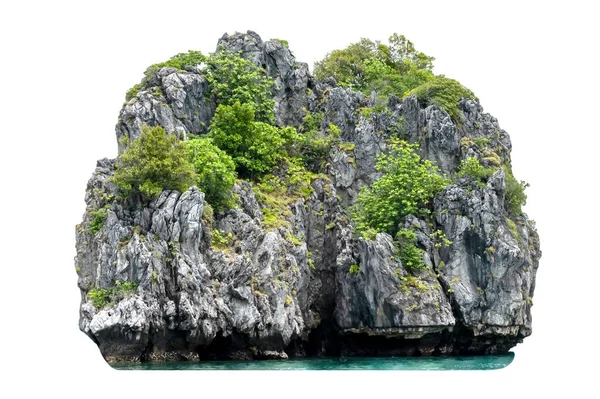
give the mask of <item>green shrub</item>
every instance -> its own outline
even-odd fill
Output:
[[[315,63],[314,72],[317,79],[324,79],[328,77],[334,77],[339,85],[348,87],[369,94],[374,90],[383,95],[394,94],[401,96],[407,91],[421,84],[432,77],[431,71],[434,59],[415,49],[413,43],[401,35],[394,33],[388,40],[387,44],[364,38],[342,50],[335,50],[327,54],[323,60]]]
[[[211,233],[212,233],[211,238],[211,245],[216,248],[221,249],[225,249],[229,247],[233,239],[233,234],[230,232],[227,234],[217,229],[213,229]]]
[[[358,265],[354,264],[352,265],[351,265],[349,269],[349,273],[355,275],[359,273],[360,269]]]
[[[164,62],[158,63],[151,66],[146,73],[146,76],[156,71],[161,68],[174,68],[179,70],[183,70],[185,66],[196,66],[201,65],[207,62],[208,57],[203,54],[199,51],[190,50],[186,53],[180,53],[172,57],[168,60]]]
[[[232,105],[219,105],[213,118],[209,135],[217,146],[231,156],[239,174],[245,177],[251,177],[269,172],[283,160],[288,158],[288,150],[298,142],[299,138],[294,128],[288,127],[280,128],[263,123],[254,121],[255,114],[254,109],[251,105],[237,102]]]
[[[506,218],[508,229],[514,239],[518,241],[516,242],[520,242],[521,238],[520,234],[515,223],[512,219],[508,218]]]
[[[461,98],[473,99],[478,101],[477,97],[468,89],[455,80],[447,78],[442,75],[434,77],[415,88],[405,94],[405,97],[414,94],[417,98],[419,102],[425,105],[430,105],[435,104],[445,109],[455,122],[460,120],[462,114],[458,106]]]
[[[91,301],[93,306],[99,309],[101,309],[106,306],[111,302],[112,295],[113,289],[106,289],[92,288],[88,293],[88,297]]]
[[[434,247],[438,248],[442,247],[446,247],[450,246],[453,242],[447,238],[447,237],[442,231],[438,229],[431,233],[430,236],[434,243]]]
[[[127,196],[132,193],[140,193],[148,199],[156,198],[164,190],[176,190],[183,192],[194,183],[194,171],[188,160],[188,152],[183,142],[179,141],[175,135],[166,134],[163,128],[159,126],[151,128],[145,125],[142,128],[141,136],[132,142],[121,155],[118,160],[115,174],[111,179],[117,186],[123,195]]]
[[[483,149],[487,147],[490,143],[490,140],[487,138],[482,137],[478,137],[473,140],[477,146],[481,149]]]
[[[519,216],[522,212],[521,207],[526,204],[527,197],[524,190],[530,185],[524,181],[518,182],[512,173],[511,169],[508,166],[504,168],[506,179],[505,202],[508,213],[512,216]]]
[[[189,159],[194,169],[196,178],[195,181],[198,187],[205,193],[207,202],[211,204],[218,211],[222,211],[230,208],[235,205],[232,194],[232,189],[236,181],[235,164],[229,155],[214,145],[210,138],[202,137],[204,138],[196,138],[185,142],[189,155]]]
[[[126,92],[126,101],[128,101],[130,100],[138,94],[139,90],[140,90],[145,86],[141,83],[137,83],[139,84],[136,84],[132,87]]]
[[[285,48],[289,48],[289,44],[287,40],[280,39],[274,38],[271,39],[271,41],[276,41],[282,44]]]
[[[103,227],[108,215],[106,210],[110,209],[110,204],[103,207],[90,213],[91,219],[87,232],[90,234],[96,234]]]
[[[246,103],[252,106],[256,111],[257,120],[271,123],[274,119],[274,103],[271,93],[274,82],[266,73],[264,69],[256,66],[251,62],[236,54],[221,49],[219,53],[206,56],[200,52],[191,50],[186,53],[177,54],[165,62],[154,64],[148,68],[142,81],[127,91],[126,100],[133,98],[139,91],[145,87],[149,77],[160,69],[166,67],[182,70],[187,66],[201,66],[201,72],[208,82],[211,94],[218,104],[232,105],[236,102]]]
[[[340,130],[335,124],[330,124],[324,131],[312,126],[314,126],[310,123],[304,126],[311,126],[311,130],[306,131],[305,133],[299,136],[300,155],[304,163],[308,169],[314,172],[321,171],[329,153],[335,144],[339,141]]]
[[[132,282],[124,282],[116,281],[115,286],[107,288],[92,288],[88,293],[88,299],[93,303],[91,304],[99,310],[107,306],[113,305],[122,299],[138,290],[138,285]]]
[[[139,91],[145,87],[147,79],[161,68],[166,67],[175,68],[181,70],[186,66],[193,66],[200,65],[206,62],[207,58],[201,52],[191,50],[186,53],[181,53],[172,57],[167,61],[151,65],[144,73],[144,77],[141,82],[135,85],[126,92],[126,100],[128,101],[137,95]]]
[[[473,156],[462,161],[460,166],[456,175],[457,178],[466,177],[470,177],[481,186],[486,183],[488,179],[494,172],[494,168],[487,168],[481,165],[477,157]]]
[[[417,247],[413,244],[405,244],[400,247],[398,255],[401,262],[404,267],[412,269],[425,269],[426,266],[423,260],[423,255],[425,251]]]
[[[426,266],[423,260],[423,255],[425,251],[419,248],[415,245],[416,241],[416,234],[413,230],[406,228],[398,229],[396,236],[399,248],[397,254],[402,264],[405,268],[416,269],[425,269]]]
[[[359,193],[357,201],[352,210],[353,219],[358,231],[364,233],[371,228],[378,232],[386,232],[392,235],[396,232],[398,225],[406,215],[413,214],[426,215],[430,213],[431,201],[438,192],[450,182],[439,174],[439,170],[428,160],[424,160],[416,153],[417,145],[408,143],[394,138],[390,143],[390,153],[380,155],[377,160],[377,170],[384,173],[379,179],[372,183],[370,187],[363,187]]]
[[[271,92],[274,81],[267,75],[265,70],[236,54],[231,53],[221,49],[220,53],[210,56],[206,61],[206,67],[203,71],[208,81],[211,92],[218,105],[232,106],[237,103],[249,105],[253,108],[257,121],[271,123],[274,119],[274,103]]]

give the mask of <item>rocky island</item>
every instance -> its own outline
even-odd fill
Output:
[[[515,180],[510,161],[511,140],[495,118],[484,112],[476,96],[454,80],[432,73],[433,58],[417,51],[407,38],[394,34],[386,44],[366,39],[330,53],[310,71],[307,64],[296,61],[285,40],[262,40],[255,32],[223,36],[210,56],[194,50],[148,68],[142,81],[128,91],[116,125],[119,158],[99,160],[85,191],[86,212],[77,228],[75,266],[81,292],[80,329],[96,343],[107,362],[227,359],[279,359],[298,356],[426,356],[504,353],[531,334],[531,311],[536,272],[541,254],[534,222],[521,211],[526,183]]]

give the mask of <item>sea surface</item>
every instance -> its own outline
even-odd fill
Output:
[[[110,364],[115,368],[121,370],[492,370],[504,368],[512,362],[514,354],[510,352],[502,355],[478,356],[432,357],[402,357],[380,358],[362,357],[340,358],[298,358],[287,360],[233,361],[172,362],[168,363],[130,363]]]

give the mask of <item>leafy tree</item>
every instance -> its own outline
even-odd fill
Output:
[[[189,140],[185,142],[189,155],[189,160],[195,171],[197,185],[205,194],[207,203],[209,203],[218,211],[229,209],[235,205],[232,195],[232,189],[236,179],[235,164],[230,156],[215,145],[210,138],[203,137]]]
[[[238,55],[222,50],[217,54],[212,55],[206,60],[207,67],[203,70],[209,83],[211,92],[218,104],[232,106],[236,103],[249,104],[255,111],[256,120],[263,122],[270,123],[274,121],[274,101],[271,95],[271,90],[274,83],[272,79],[266,75],[266,71]]]
[[[456,121],[460,120],[461,112],[458,106],[460,99],[463,98],[478,100],[471,90],[467,89],[457,81],[440,75],[432,78],[405,94],[405,96],[414,94],[420,102],[426,105],[436,104],[444,108],[452,118]]]
[[[416,152],[418,144],[410,144],[402,140],[392,139],[389,153],[380,155],[377,160],[377,170],[384,173],[379,179],[372,183],[370,187],[363,187],[359,193],[357,201],[352,212],[356,227],[359,232],[367,232],[374,233],[370,229],[380,232],[386,232],[392,235],[397,231],[397,226],[407,214],[428,214],[431,200],[444,187],[449,184],[449,180],[439,175],[439,169],[428,160],[423,160]]]
[[[416,87],[432,77],[431,71],[434,59],[416,50],[412,42],[401,35],[394,33],[388,40],[388,44],[363,38],[358,43],[354,43],[342,50],[335,50],[330,53],[322,60],[315,63],[314,71],[317,78],[322,79],[330,76],[335,78],[337,83],[369,94],[374,90],[383,95],[394,94],[401,97],[406,91]]]
[[[292,151],[299,138],[295,129],[290,127],[279,128],[263,122],[256,122],[254,108],[249,104],[236,102],[232,105],[220,105],[217,109],[212,121],[209,135],[217,146],[229,154],[233,159],[239,174],[246,177],[263,174],[273,169],[281,161],[288,157],[288,151]]]
[[[151,128],[144,124],[140,137],[134,140],[121,155],[118,161],[115,174],[111,179],[125,196],[134,193],[141,193],[148,199],[156,198],[164,190],[172,189],[183,192],[194,183],[194,172],[188,160],[188,155],[185,145],[174,135],[167,134],[162,127],[158,126]]]
[[[328,77],[334,77],[338,84],[358,90],[363,90],[365,86],[364,76],[365,70],[364,61],[373,57],[376,55],[377,46],[376,42],[363,38],[358,43],[354,43],[342,50],[335,50],[327,54],[324,59],[315,63],[314,68],[314,72],[317,79],[324,79]]]

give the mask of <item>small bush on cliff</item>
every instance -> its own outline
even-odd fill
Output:
[[[198,51],[191,50],[186,53],[181,53],[172,57],[167,61],[151,65],[144,73],[144,77],[140,83],[136,84],[127,91],[126,96],[126,100],[129,101],[138,94],[139,90],[143,89],[149,76],[157,71],[161,68],[166,67],[182,70],[186,66],[193,66],[200,65],[206,62],[207,57]]]
[[[108,216],[107,211],[112,206],[107,205],[103,207],[90,213],[91,219],[87,232],[90,234],[94,234],[98,233],[103,226]]]
[[[504,168],[506,179],[505,202],[508,213],[512,216],[519,216],[522,211],[521,207],[526,204],[527,197],[524,190],[530,185],[524,181],[519,181],[513,176],[510,166],[505,166]]]
[[[186,141],[185,144],[189,153],[189,159],[195,171],[195,181],[198,187],[205,193],[206,201],[212,205],[216,211],[221,211],[229,209],[235,205],[232,195],[232,189],[236,181],[235,164],[229,155],[215,146],[210,138],[202,137],[204,138],[196,138]]]
[[[203,71],[209,83],[210,90],[218,105],[232,106],[238,103],[250,105],[254,110],[256,121],[271,123],[274,119],[274,101],[271,95],[271,91],[274,81],[267,75],[265,70],[236,54],[221,49],[219,53],[210,56],[206,61],[206,67]]]
[[[253,177],[262,175],[270,171],[288,157],[288,153],[299,140],[298,134],[294,128],[288,127],[281,128],[264,123],[255,121],[255,109],[249,104],[236,102],[232,105],[219,105],[213,118],[209,135],[217,146],[232,157],[239,174],[244,177]]]
[[[428,160],[423,160],[415,151],[418,146],[401,140],[393,139],[390,143],[390,153],[380,155],[377,160],[377,170],[384,174],[379,179],[372,183],[370,187],[363,187],[359,193],[357,202],[353,209],[353,217],[358,232],[367,232],[373,229],[378,232],[386,232],[392,235],[397,231],[397,226],[407,214],[418,214],[425,215],[429,213],[430,203],[436,193],[449,184],[449,180],[441,176],[437,167]]]
[[[480,186],[485,186],[485,184],[489,178],[494,172],[494,168],[487,168],[481,165],[477,157],[473,156],[462,161],[460,166],[456,175],[457,178],[466,177],[470,177]]]
[[[289,48],[289,42],[286,40],[282,39],[272,38],[271,41],[276,41],[282,44],[285,48]]]
[[[144,124],[140,137],[133,141],[121,155],[118,161],[116,171],[112,179],[124,196],[134,193],[140,193],[147,199],[154,199],[164,190],[172,189],[183,192],[194,183],[194,171],[188,159],[188,152],[183,142],[174,135],[167,134],[162,127],[149,127]]]
[[[425,269],[426,266],[423,260],[423,255],[425,251],[419,248],[415,245],[416,241],[416,233],[412,230],[407,228],[403,228],[398,231],[396,237],[399,245],[398,256],[402,264],[405,268],[416,269]]]
[[[105,307],[116,303],[131,294],[137,291],[138,285],[132,282],[121,282],[117,280],[115,287],[103,288],[92,288],[88,293],[88,297],[94,307],[100,310]]]
[[[435,104],[444,108],[452,118],[456,121],[460,120],[461,112],[458,105],[461,98],[474,99],[478,101],[473,92],[461,85],[458,81],[441,76],[436,76],[405,94],[405,96],[414,94],[421,103],[425,105]]]

